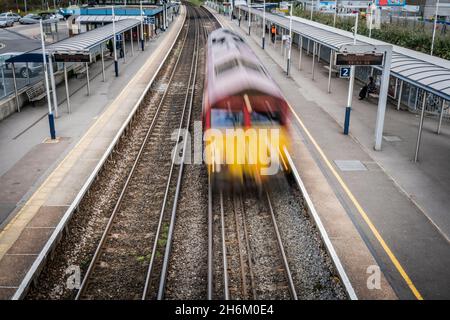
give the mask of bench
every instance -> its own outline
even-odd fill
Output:
[[[379,98],[379,94],[376,92],[370,92],[372,93],[368,93],[367,97],[370,98],[377,99]]]
[[[340,72],[339,70],[334,67],[336,66],[332,66],[331,71],[331,72],[335,74],[336,77],[338,77]],[[329,65],[325,65],[324,68],[329,71],[330,70],[330,66]]]
[[[74,74],[77,79],[78,79],[78,75],[86,74],[87,70],[84,64],[82,65],[84,66],[80,66],[77,68],[73,69]]]
[[[34,102],[40,100],[46,96],[46,89],[43,83],[42,82],[38,82],[26,90],[26,94],[28,98],[29,101],[32,102],[32,103],[34,107]]]

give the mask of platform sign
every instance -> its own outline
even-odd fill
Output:
[[[342,78],[350,78],[351,70],[351,68],[349,67],[340,67],[340,72],[339,77]]]
[[[149,25],[155,25],[155,17],[145,17],[144,20],[144,24]]]
[[[90,63],[91,61],[91,55],[88,53],[66,53],[57,52],[53,53],[53,58],[55,62],[79,62]]]
[[[383,65],[383,60],[384,56],[383,53],[368,53],[364,54],[350,53],[337,53],[336,58],[335,65],[340,66],[379,66]]]

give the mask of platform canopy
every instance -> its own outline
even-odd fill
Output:
[[[65,54],[74,56],[78,55],[89,54],[92,49],[114,37],[113,24],[109,24],[90,31],[62,40],[46,46],[46,53],[49,54],[58,53],[60,56]],[[35,50],[27,52],[21,55],[17,55],[5,61],[8,63],[27,62],[34,62],[43,63],[41,48]],[[135,19],[126,19],[115,22],[115,30],[116,34],[119,34],[129,30],[139,25],[141,22]]]
[[[425,90],[446,100],[450,100],[450,61],[405,48],[393,45],[393,50],[391,71],[391,75],[415,86]],[[293,32],[331,49],[337,51],[344,44],[353,43],[353,33],[328,26],[320,23],[297,17],[293,17],[293,21],[292,28]],[[286,29],[289,29],[289,18],[266,12],[266,19]],[[357,35],[357,44],[362,45],[366,44],[375,45],[388,45],[388,43],[360,35]],[[251,8],[251,14],[254,15],[262,16],[262,10]],[[239,6],[244,11],[248,11],[248,6]]]

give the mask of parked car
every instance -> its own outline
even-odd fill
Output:
[[[14,25],[14,20],[11,19],[6,17],[0,17],[0,28],[10,27]]]
[[[15,72],[17,77],[26,78],[27,76],[31,77],[37,74],[43,70],[43,67],[41,63],[29,62],[28,64],[23,62],[15,63]],[[6,59],[7,60],[12,57],[23,54],[23,52],[11,52],[7,53],[0,54],[0,67],[2,67],[5,76],[9,75],[12,76],[12,67],[10,63],[6,63]]]
[[[39,23],[39,19],[40,20],[43,18],[39,15],[33,14],[27,14],[27,15],[19,19],[19,23],[22,24],[34,24]]]
[[[14,21],[12,22],[18,22],[21,17],[19,14],[11,12],[0,13],[0,18],[8,18],[12,20]]]

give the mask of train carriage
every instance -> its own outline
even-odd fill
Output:
[[[207,60],[203,104],[203,122],[205,145],[205,162],[208,167],[208,171],[215,181],[223,184],[236,183],[243,184],[250,181],[260,185],[266,181],[290,170],[287,164],[285,152],[289,147],[288,106],[280,90],[251,49],[240,36],[229,30],[221,28],[211,33],[208,39]]]

